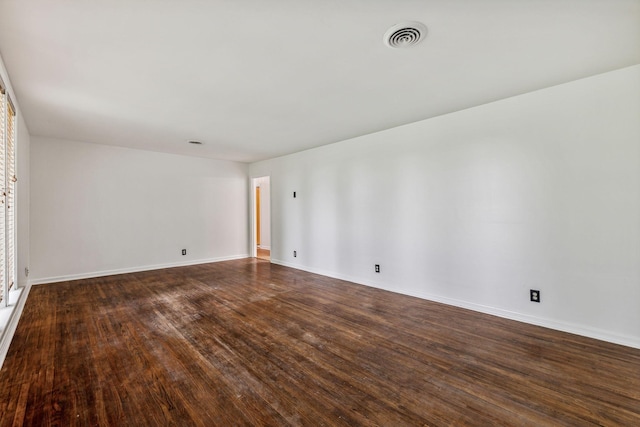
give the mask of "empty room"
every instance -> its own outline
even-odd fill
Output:
[[[153,1],[1,0],[0,13],[0,426],[640,426],[640,0],[535,0]]]

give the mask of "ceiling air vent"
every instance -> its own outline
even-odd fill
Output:
[[[420,42],[427,35],[427,28],[423,23],[411,21],[397,24],[390,28],[384,35],[384,43],[391,48],[405,48],[413,46]]]

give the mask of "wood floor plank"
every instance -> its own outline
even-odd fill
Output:
[[[577,336],[282,267],[257,259],[241,260],[43,285],[32,288],[0,376],[0,426],[188,425],[203,426],[365,425],[378,426],[454,425],[577,426],[583,425],[640,426],[640,350]]]

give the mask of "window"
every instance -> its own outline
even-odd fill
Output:
[[[0,301],[4,307],[8,304],[8,293],[14,285],[16,276],[15,271],[15,241],[16,209],[15,184],[17,180],[15,164],[16,152],[16,110],[0,78],[0,206],[3,206],[0,210]]]

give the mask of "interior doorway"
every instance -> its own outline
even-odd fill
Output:
[[[270,177],[266,176],[253,179],[253,204],[254,208],[252,213],[253,219],[253,233],[252,251],[254,257],[270,261],[271,257],[271,239],[270,226],[271,222],[270,213]]]

